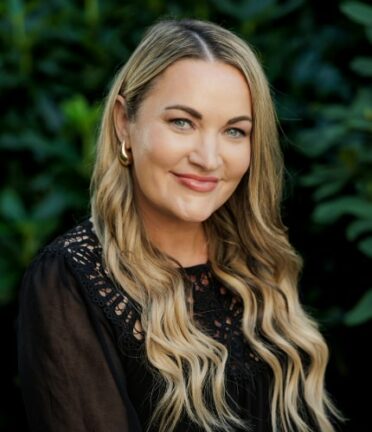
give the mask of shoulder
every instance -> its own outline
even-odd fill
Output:
[[[53,273],[60,274],[63,279],[64,273],[68,273],[92,296],[97,294],[99,286],[109,288],[113,288],[113,284],[103,266],[102,253],[102,248],[96,235],[91,221],[87,218],[62,234],[40,249],[29,268],[28,272],[36,271],[40,268],[45,268],[47,275]]]
[[[39,255],[62,255],[68,259],[73,259],[82,263],[84,262],[84,257],[100,257],[102,252],[101,246],[95,233],[92,222],[87,218],[67,231],[57,237],[39,251]],[[76,257],[80,256],[80,260]]]
[[[92,222],[87,218],[76,225],[58,236],[40,249],[26,270],[26,274],[35,271],[41,267],[45,267],[49,272],[68,271],[77,279],[81,282],[86,277],[100,270],[102,266],[102,249],[94,230]]]
[[[41,249],[25,273],[23,285],[29,286],[29,279],[37,280],[37,289],[43,292],[48,291],[52,297],[52,291],[73,291],[73,295],[80,295],[90,304],[95,304],[98,308],[103,310],[105,317],[117,328],[122,332],[131,333],[135,322],[139,315],[141,308],[126,292],[122,287],[118,287],[109,276],[102,259],[102,248],[96,235],[91,221],[86,219],[56,238]]]
[[[41,293],[45,296],[54,296],[57,291],[61,293],[71,291],[76,291],[77,283],[81,278],[78,276],[90,271],[86,267],[93,267],[97,261],[100,261],[100,248],[98,240],[93,231],[91,222],[87,219],[81,223],[62,234],[40,249],[29,265],[25,270],[22,281],[21,288],[21,293],[26,290],[30,292],[32,290],[33,294]]]

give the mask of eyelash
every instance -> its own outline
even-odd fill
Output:
[[[191,121],[187,119],[181,118],[173,118],[175,119],[171,119],[169,122],[173,124],[177,127],[180,127],[175,123],[179,121],[186,122],[192,127],[193,127],[193,125]]]
[[[192,127],[193,127],[193,123],[189,120],[184,118],[175,118],[170,120],[169,119],[169,123],[171,123],[178,127],[175,122],[180,121],[186,122]],[[247,135],[245,131],[241,129],[237,128],[230,128],[227,130],[234,130],[238,131],[241,135],[243,137],[245,137]]]

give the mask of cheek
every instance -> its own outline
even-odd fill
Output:
[[[133,151],[134,163],[138,168],[143,167],[143,169],[152,170],[156,170],[156,168],[172,168],[173,164],[177,162],[182,156],[182,150],[173,137],[170,137],[162,127],[155,127],[143,131],[137,138],[133,146]]]
[[[232,180],[238,181],[242,178],[249,168],[250,164],[251,156],[250,144],[246,149],[241,149],[235,152],[230,155],[229,166],[229,175]]]

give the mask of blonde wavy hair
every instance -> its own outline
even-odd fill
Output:
[[[97,147],[97,154],[91,185],[91,204],[93,224],[103,250],[103,259],[112,279],[141,306],[141,321],[148,359],[165,385],[165,390],[154,411],[150,424],[158,423],[159,432],[172,431],[184,412],[207,432],[218,430],[233,431],[235,427],[250,427],[229,406],[226,399],[225,368],[228,352],[225,346],[203,333],[192,317],[192,306],[186,300],[186,282],[172,259],[153,246],[147,236],[140,216],[136,207],[131,169],[123,168],[118,159],[120,144],[115,132],[113,113],[116,97],[121,94],[126,100],[129,121],[135,121],[137,111],[159,75],[170,65],[183,58],[190,58],[223,62],[239,69],[245,77],[250,89],[253,111],[252,154],[250,168],[229,200],[204,223],[208,241],[208,256],[214,273],[222,283],[242,299],[244,307],[242,330],[251,347],[272,371],[273,381],[271,392],[271,418],[273,431],[308,432],[312,430],[304,413],[309,412],[320,432],[334,431],[329,415],[339,416],[324,388],[324,378],[328,355],[327,347],[314,321],[306,314],[299,301],[296,282],[303,263],[289,242],[280,214],[283,177],[283,162],[277,135],[277,121],[266,77],[252,49],[234,33],[210,22],[187,19],[162,19],[148,29],[139,45],[114,80],[105,105]],[[206,395],[212,396],[212,407],[206,404]]]

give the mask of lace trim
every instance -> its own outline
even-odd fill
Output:
[[[108,276],[107,270],[103,267],[101,258],[102,254],[102,249],[92,229],[91,222],[87,220],[60,236],[51,244],[43,250],[63,254],[75,275],[88,294],[90,299],[103,310],[106,317],[114,326],[120,330],[119,342],[121,347],[126,355],[137,357],[139,351],[142,347],[138,342],[144,338],[144,333],[139,331],[140,315],[139,311],[140,307],[128,294],[125,294],[114,285]]]
[[[241,328],[241,324],[243,316],[243,304],[241,299],[236,295],[224,287],[212,274],[209,265],[204,265],[199,267],[198,271],[187,275],[193,286],[193,291],[192,300],[194,304],[194,316],[197,322],[202,325],[204,332],[228,348],[229,354],[227,365],[227,373],[233,377],[243,379],[250,377],[260,369],[265,368],[265,364],[251,348],[249,343],[244,336]]]
[[[107,270],[102,265],[102,249],[94,232],[91,222],[87,220],[60,236],[42,251],[51,251],[63,254],[71,266],[74,273],[88,293],[92,301],[103,309],[105,315],[111,323],[120,330],[119,342],[126,355],[138,357],[138,351],[144,349],[144,333],[141,328],[140,321],[140,306],[129,295],[125,294],[110,281]],[[192,282],[192,295],[190,299],[194,304],[194,319],[202,327],[204,332],[227,347],[229,352],[228,364],[226,369],[227,375],[234,379],[251,379],[259,369],[265,367],[264,363],[251,349],[240,328],[243,311],[243,306],[240,299],[224,287],[213,276],[207,264],[184,269],[187,278]]]

